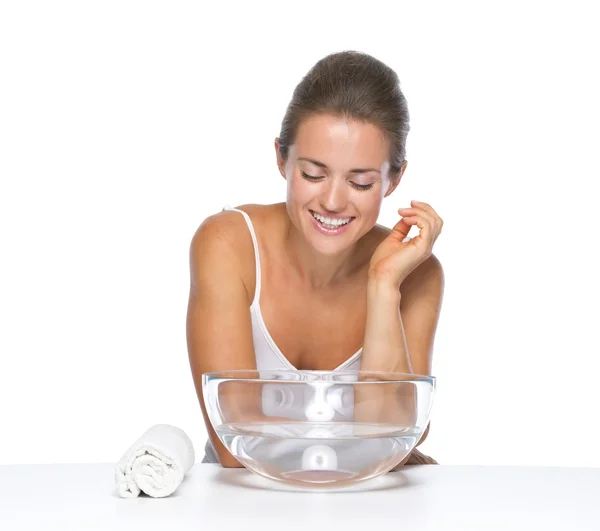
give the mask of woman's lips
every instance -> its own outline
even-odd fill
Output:
[[[320,233],[331,236],[343,234],[348,228],[352,222],[355,218],[350,216],[350,221],[338,227],[332,228],[328,228],[331,226],[326,226],[321,222],[316,219],[313,214],[313,211],[309,211],[309,214],[312,221],[313,225]]]

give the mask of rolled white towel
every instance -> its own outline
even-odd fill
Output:
[[[141,491],[152,497],[165,497],[173,493],[181,483],[184,477],[194,464],[195,456],[193,445],[191,441],[184,431],[177,427],[165,424],[157,424],[148,429],[127,451],[117,463],[115,472],[118,494],[124,498],[133,498],[138,497]]]

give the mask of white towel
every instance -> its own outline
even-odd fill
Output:
[[[195,456],[193,445],[191,441],[184,431],[177,427],[165,424],[157,424],[148,429],[127,451],[117,463],[115,472],[118,494],[124,498],[133,498],[138,497],[141,491],[152,497],[165,497],[173,493],[181,483],[184,477],[194,464]]]

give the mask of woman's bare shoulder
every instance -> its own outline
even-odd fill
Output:
[[[236,248],[248,241],[250,233],[248,225],[243,215],[235,210],[244,211],[250,218],[253,225],[262,224],[269,215],[272,210],[274,205],[246,204],[234,207],[236,210],[225,209],[208,216],[201,222],[194,235],[194,239],[212,243],[215,239],[228,244]]]
[[[190,251],[191,266],[196,267],[200,264],[210,272],[222,268],[224,262],[235,262],[237,272],[241,277],[249,293],[253,293],[255,278],[255,256],[253,243],[248,225],[242,214],[233,210],[223,210],[210,215],[203,220],[193,235]],[[269,228],[274,226],[277,209],[275,205],[246,204],[234,207],[235,209],[246,213],[249,217],[259,240],[269,234]]]
[[[220,268],[224,261],[234,261],[238,266],[239,273],[244,277],[246,269],[251,265],[249,261],[254,257],[253,245],[248,226],[242,214],[232,210],[222,210],[206,217],[197,228],[193,235],[190,247],[190,258],[193,264],[204,264],[211,269]],[[246,211],[245,206],[235,208]]]
[[[370,231],[375,241],[379,244],[386,237],[390,234],[391,230],[390,228],[379,224],[376,224]]]
[[[364,258],[370,259],[373,254],[378,246],[390,233],[392,229],[379,224],[375,224],[367,234],[363,237],[361,245],[364,250]]]
[[[274,204],[247,204],[241,205],[236,208],[245,212],[249,215],[253,223],[263,224],[262,225],[280,224],[287,215],[286,203],[276,203]]]
[[[200,224],[195,231],[192,239],[192,243],[194,247],[210,245],[217,245],[235,247],[242,226],[245,222],[240,214],[230,211],[224,210],[207,216]]]

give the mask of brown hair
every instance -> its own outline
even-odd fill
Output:
[[[284,116],[279,136],[280,152],[283,159],[287,159],[289,147],[294,143],[298,128],[303,120],[315,114],[328,114],[345,119],[356,119],[376,125],[382,130],[390,145],[390,175],[398,174],[406,156],[406,139],[410,128],[407,101],[400,88],[398,76],[391,68],[368,54],[356,51],[345,51],[331,54],[318,61],[308,72],[294,90],[293,96]]]

